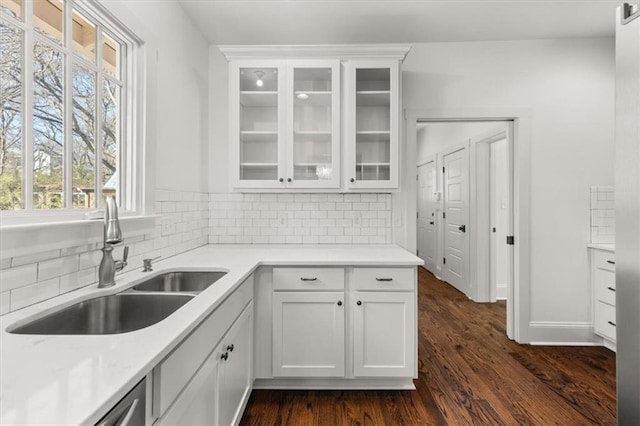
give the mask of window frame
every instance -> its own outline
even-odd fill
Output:
[[[73,91],[72,79],[74,67],[80,66],[95,74],[96,101],[98,109],[102,102],[102,87],[104,78],[121,87],[118,108],[119,131],[118,152],[116,160],[118,178],[117,199],[123,216],[143,215],[145,208],[145,196],[143,184],[145,173],[144,146],[144,81],[143,76],[144,62],[143,41],[123,24],[119,19],[95,1],[87,0],[63,0],[63,18],[62,45],[57,44],[38,32],[33,23],[33,5],[35,0],[23,0],[21,21],[1,12],[0,19],[5,26],[22,32],[22,126],[22,208],[15,210],[0,210],[1,226],[51,222],[63,222],[90,219],[89,212],[102,208],[102,183],[101,149],[96,149],[94,186],[96,205],[91,208],[73,208],[73,177],[72,168],[73,134],[71,126]],[[63,157],[63,207],[56,209],[33,209],[33,202],[33,105],[34,95],[33,72],[33,49],[36,41],[54,49],[64,55],[63,90],[63,124],[64,134]],[[71,28],[74,9],[95,26],[95,63],[74,52]],[[121,45],[119,57],[120,79],[103,71],[102,56],[103,33]],[[102,146],[101,121],[99,113],[94,128],[96,147]]]

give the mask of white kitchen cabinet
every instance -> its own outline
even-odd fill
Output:
[[[231,425],[238,424],[251,390],[252,378],[252,339],[253,305],[252,301],[243,311],[222,341],[210,354],[200,368],[162,418],[158,421],[156,425]]]
[[[217,381],[218,389],[217,393],[218,425],[234,425],[239,423],[245,406],[250,394],[253,380],[253,303],[251,302],[230,330],[218,350],[218,370]]]
[[[338,60],[239,60],[230,62],[230,104],[232,152],[232,180],[234,188],[271,189],[289,189],[338,188],[340,184],[340,65]]]
[[[594,332],[604,339],[603,342],[605,346],[613,350],[616,350],[616,290],[615,267],[615,253],[612,251],[596,249],[591,249],[591,280],[593,292]]]
[[[273,292],[273,377],[343,377],[345,361],[344,328],[345,315],[344,308],[344,292],[295,291],[297,292]]]
[[[232,407],[232,403],[243,407],[251,387],[253,347],[252,325],[253,305],[253,276],[250,276],[210,315],[165,358],[153,370],[153,400],[152,409],[153,417],[158,419],[157,424],[188,424],[191,420],[198,425],[197,419],[208,419],[205,424],[215,424],[217,415],[226,414]],[[234,345],[233,356],[229,355],[227,360],[233,360],[228,374],[226,368],[220,369],[221,357],[230,345]],[[224,414],[217,407],[216,398],[220,398],[222,390],[225,410]],[[243,402],[237,404],[239,393],[243,393]],[[242,373],[237,372],[242,367]]]
[[[353,336],[354,377],[412,377],[415,373],[416,350],[415,345],[415,298],[413,293],[407,292],[354,292],[352,309],[354,319]]]
[[[416,367],[417,354],[416,339],[417,332],[416,299],[416,268],[379,267],[377,268],[353,268],[353,274],[351,305],[353,316],[353,369],[355,377],[413,377],[417,374]]]
[[[345,61],[346,77],[346,98],[345,127],[347,136],[343,142],[347,150],[345,185],[348,190],[373,189],[392,189],[398,186],[400,88],[400,60],[376,60],[374,61]]]

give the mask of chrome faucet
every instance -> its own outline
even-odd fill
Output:
[[[98,288],[109,287],[115,285],[115,273],[122,270],[127,264],[129,247],[125,246],[122,260],[115,261],[112,256],[113,246],[122,242],[122,234],[119,223],[117,203],[114,196],[106,197],[106,203],[104,219],[104,238],[102,251],[103,255],[99,268],[99,279]]]

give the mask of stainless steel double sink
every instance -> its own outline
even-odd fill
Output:
[[[119,334],[137,330],[156,324],[166,318],[185,304],[199,293],[207,288],[224,276],[226,272],[179,271],[160,274],[144,281],[121,293],[89,299],[69,306],[8,330],[12,334],[77,335]]]

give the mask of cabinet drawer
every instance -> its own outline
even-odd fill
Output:
[[[600,250],[594,250],[594,261],[596,269],[602,269],[611,271],[615,271],[615,256],[613,252],[606,251]]]
[[[616,304],[616,295],[615,272],[600,269],[596,269],[594,275],[594,283],[596,300],[602,301],[613,306]]]
[[[310,290],[312,291],[344,290],[344,268],[312,268],[273,268],[273,290]]]
[[[616,308],[600,301],[596,301],[595,307],[594,326],[594,330],[596,333],[613,341],[616,341]]]
[[[251,276],[240,286],[208,317],[169,355],[153,369],[153,413],[154,417],[161,417],[199,368],[245,307],[253,298],[253,277]]]
[[[353,290],[383,291],[413,291],[415,288],[415,268],[353,268]]]

